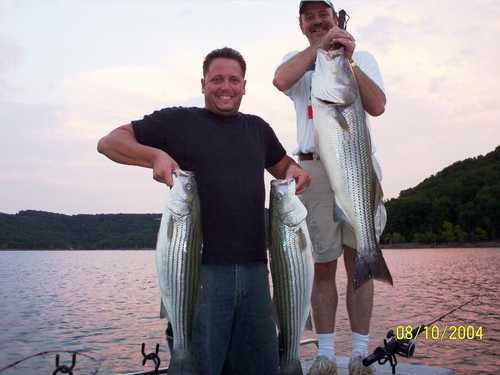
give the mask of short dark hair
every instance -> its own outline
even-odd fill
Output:
[[[229,47],[223,47],[223,48],[212,50],[205,58],[203,64],[203,76],[205,77],[211,63],[214,59],[219,58],[223,58],[232,59],[238,62],[242,70],[243,76],[244,78],[246,71],[246,63],[241,53]]]

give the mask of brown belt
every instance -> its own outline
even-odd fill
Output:
[[[298,154],[298,158],[300,161],[309,160],[318,160],[320,159],[318,155],[316,155],[313,153],[300,153]]]

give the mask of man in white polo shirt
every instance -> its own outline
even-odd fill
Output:
[[[348,277],[346,298],[346,302],[352,333],[352,355],[349,366],[350,374],[372,374],[375,369],[363,367],[361,360],[368,355],[368,335],[373,303],[373,279],[367,282],[355,291],[352,282],[355,266],[355,239],[352,231],[334,218],[334,194],[331,188],[322,163],[315,154],[314,126],[314,117],[311,104],[311,79],[318,47],[328,51],[337,43],[344,46],[346,57],[350,60],[359,88],[365,112],[373,116],[379,116],[384,112],[386,102],[381,75],[376,61],[372,55],[364,51],[354,51],[356,44],[352,35],[338,27],[338,18],[331,1],[299,1],[299,23],[301,31],[308,38],[309,46],[303,50],[288,53],[276,71],[273,83],[277,88],[291,98],[295,107],[297,123],[298,157],[301,165],[311,176],[312,180],[309,190],[301,197],[308,210],[308,224],[313,246],[313,254],[315,261],[315,277],[312,295],[312,315],[319,343],[319,352],[308,374],[336,374],[335,349],[335,317],[338,300],[335,278],[338,257],[344,253],[344,261]],[[384,229],[386,217],[385,210],[382,203],[378,208],[376,218],[376,228],[378,237]],[[381,170],[374,157],[375,172],[381,181]]]

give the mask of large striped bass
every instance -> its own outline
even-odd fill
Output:
[[[170,191],[162,217],[158,235],[156,251],[156,264],[159,280],[162,302],[173,331],[173,348],[168,373],[176,375],[180,374],[184,375],[197,373],[191,350],[191,332],[194,307],[199,285],[199,275],[201,260],[202,235],[199,202],[195,178],[193,174],[186,172],[181,172],[173,176],[174,184]]]
[[[280,341],[280,375],[302,374],[299,349],[300,341],[310,309],[310,300],[314,274],[313,261],[311,251],[312,247],[306,223],[307,210],[295,194],[295,180],[275,180],[271,182],[270,217],[270,264],[273,283],[273,298],[276,306]]]
[[[374,169],[370,136],[356,78],[342,48],[330,51],[318,50],[312,81],[311,98],[314,116],[317,151],[324,166],[334,193],[339,216],[352,228],[356,239],[356,268],[354,278],[354,287],[358,288],[369,279],[376,279],[392,283],[392,278],[379,246],[375,225],[375,214],[383,196],[381,186]]]

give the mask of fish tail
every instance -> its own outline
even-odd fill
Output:
[[[293,360],[289,361],[283,362],[280,365],[280,375],[303,375],[302,367],[300,361],[301,360]]]
[[[376,255],[368,258],[364,258],[356,257],[356,265],[354,281],[354,288],[357,289],[363,285],[367,281],[371,279],[375,279],[381,281],[386,282],[393,285],[393,280],[384,258],[383,257],[381,252]]]
[[[168,373],[170,375],[196,375],[199,373],[195,367],[194,363],[194,359],[190,352],[181,351],[183,352],[174,350],[172,354],[171,359],[169,366]]]

